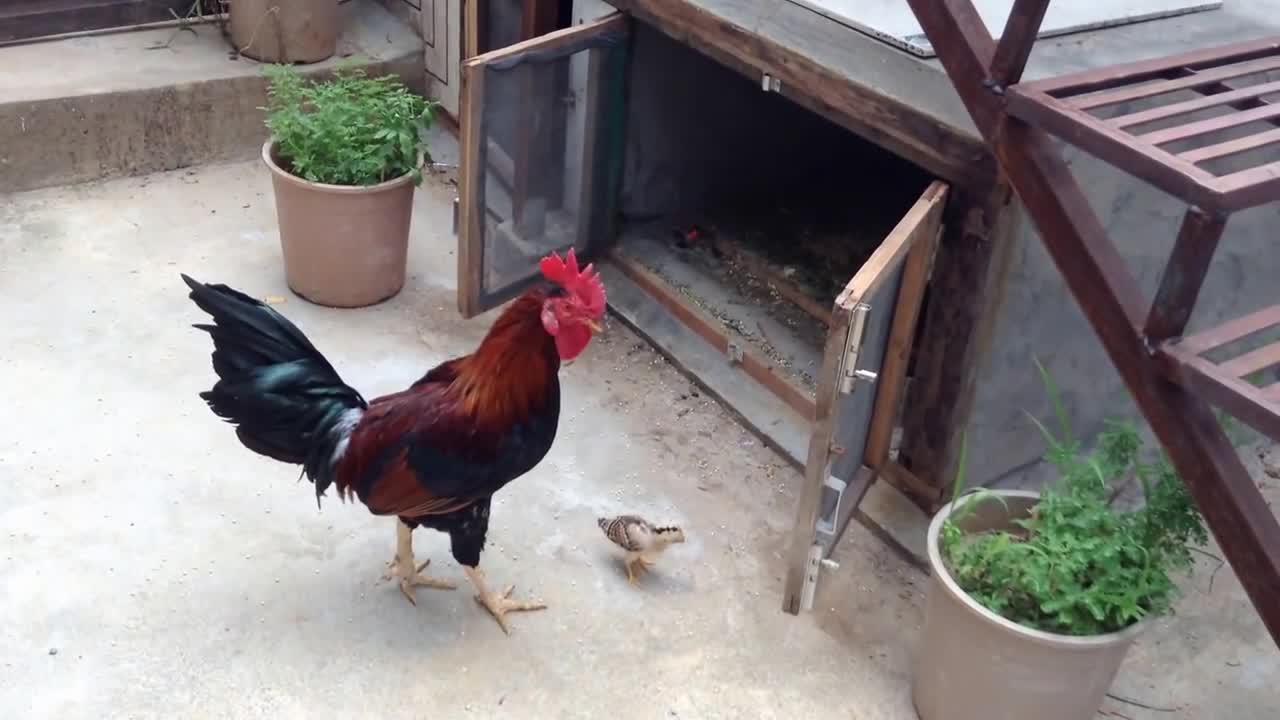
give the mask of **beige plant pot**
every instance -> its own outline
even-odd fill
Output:
[[[312,183],[283,170],[278,163],[273,141],[263,144],[262,159],[271,172],[287,283],[293,292],[316,304],[337,307],[359,307],[377,303],[396,295],[404,286],[409,235],[415,186],[411,174],[372,186],[358,187]]]
[[[278,63],[315,63],[326,59],[335,54],[339,32],[339,0],[229,0],[229,33],[232,41],[241,54],[263,62]]]
[[[1130,646],[1148,624],[1143,622],[1114,634],[1084,637],[1062,635],[1025,628],[986,609],[963,592],[944,566],[938,546],[941,527],[955,505],[950,502],[935,515],[928,530],[927,545],[931,576],[924,633],[918,650],[913,690],[915,708],[921,720],[1093,720]],[[956,523],[965,533],[1014,528],[1010,520],[1026,517],[1039,498],[1036,493],[1021,491],[995,491],[1006,500],[1007,508],[994,500],[975,502],[974,511]]]

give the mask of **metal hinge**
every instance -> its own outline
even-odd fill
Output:
[[[460,208],[460,199],[456,196],[453,200],[452,211],[452,234],[457,235],[458,231]]]
[[[781,88],[781,83],[780,79],[769,74],[767,73],[762,75],[761,88],[763,92],[780,92]]]
[[[841,370],[841,375],[839,391],[843,394],[849,394],[853,392],[856,382],[860,380],[871,383],[875,382],[878,374],[874,371],[857,369],[857,364],[865,336],[867,321],[871,307],[864,303],[858,303],[851,311],[850,327],[846,343],[845,355]]]

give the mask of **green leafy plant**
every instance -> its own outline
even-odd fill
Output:
[[[1191,569],[1193,546],[1207,543],[1207,532],[1194,502],[1165,453],[1146,453],[1136,427],[1131,422],[1110,422],[1091,453],[1083,453],[1071,430],[1055,384],[1040,362],[1035,362],[1049,394],[1059,426],[1058,436],[1032,417],[1050,444],[1046,457],[1061,474],[1057,482],[1044,490],[1028,517],[1014,521],[1012,530],[965,533],[955,522],[970,513],[989,493],[974,493],[957,502],[957,510],[942,525],[938,547],[950,575],[967,594],[989,610],[1025,627],[1078,637],[1116,632],[1144,618],[1169,613],[1179,591],[1170,574]],[[1145,497],[1140,509],[1125,511],[1113,507],[1122,482],[1138,481]],[[965,458],[962,448],[955,497],[960,498]]]
[[[306,81],[293,66],[276,64],[263,69],[269,80],[266,124],[278,148],[278,157],[285,170],[312,182],[352,186],[368,186],[412,173],[415,185],[422,183],[421,163],[431,161],[426,146],[425,134],[439,105],[414,94],[394,76],[370,78],[361,70],[345,65],[337,69],[332,80]]]

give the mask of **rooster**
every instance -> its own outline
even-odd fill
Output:
[[[564,258],[552,252],[538,266],[546,282],[529,290],[506,306],[474,353],[442,362],[404,390],[368,401],[340,378],[334,368],[297,327],[270,306],[223,284],[202,284],[183,274],[192,301],[214,321],[194,326],[212,335],[212,366],[219,380],[201,396],[217,416],[236,426],[236,437],[252,452],[298,466],[313,485],[318,503],[332,485],[343,502],[357,497],[374,515],[396,516],[397,548],[384,579],[398,578],[401,591],[413,605],[415,586],[455,590],[455,583],[421,574],[429,561],[415,566],[411,532],[420,525],[449,534],[452,554],[474,586],[477,600],[509,635],[508,612],[544,609],[546,604],[512,599],[510,586],[500,593],[491,590],[478,566],[488,527],[492,494],[539,463],[554,443],[560,411],[559,366],[576,358],[602,328],[599,322],[607,304],[603,285],[591,264],[580,270],[572,248]]]

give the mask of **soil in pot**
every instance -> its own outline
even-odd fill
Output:
[[[281,63],[313,63],[327,59],[335,53],[339,31],[339,0],[229,0],[229,31],[232,42],[242,55],[264,62]]]
[[[997,615],[970,598],[955,582],[944,566],[938,543],[942,524],[954,507],[950,503],[939,511],[929,526],[927,541],[931,578],[926,609],[926,624],[918,652],[913,690],[913,701],[921,720],[1093,720],[1131,644],[1146,627],[1143,622],[1113,634],[1084,637],[1061,635],[1026,628]],[[965,533],[1014,529],[1011,520],[1026,517],[1039,495],[1023,491],[998,491],[1005,504],[990,499],[975,503],[973,512],[955,522]]]
[[[271,171],[287,282],[291,290],[310,302],[333,307],[359,307],[378,303],[399,293],[405,282],[408,244],[415,186],[411,174],[372,186],[341,186],[310,182],[288,172],[279,163],[274,144],[269,141],[263,145],[263,160]]]

